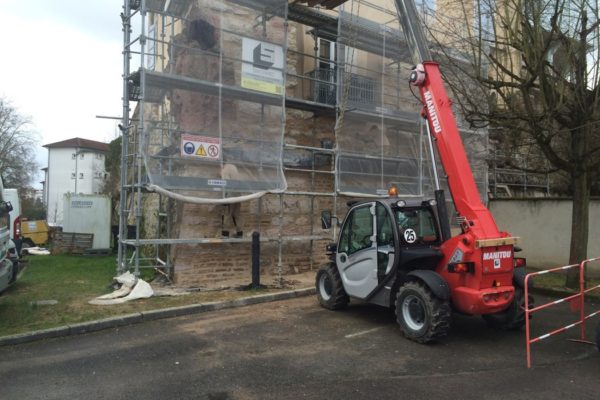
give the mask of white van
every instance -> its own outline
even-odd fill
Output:
[[[17,243],[19,243],[21,238],[21,204],[17,189],[5,188],[7,189],[3,189],[4,200],[11,203],[12,207],[12,211],[9,213],[10,217],[10,236],[17,246],[20,247]]]
[[[0,294],[11,284],[16,280],[18,269],[18,263],[14,263],[9,257],[9,249],[11,246],[10,230],[9,226],[11,225],[9,213],[12,211],[12,207],[11,203],[5,200],[2,181],[0,178]]]

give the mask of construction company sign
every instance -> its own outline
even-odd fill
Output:
[[[510,251],[499,251],[495,252],[488,252],[483,254],[483,260],[490,260],[494,259],[511,258],[512,256],[512,252]]]
[[[283,72],[284,64],[284,56],[283,47],[272,43],[259,41],[249,38],[243,38],[242,45],[242,63],[241,86],[249,89],[273,94],[282,95],[284,86]]]
[[[198,158],[211,161],[217,161],[221,159],[221,142],[220,138],[184,134],[181,137],[181,155],[184,157]]]
[[[482,251],[482,261],[484,272],[504,272],[511,269],[513,266],[513,250],[512,246],[504,245],[506,246],[499,246],[495,248],[487,248]]]
[[[426,91],[424,94],[426,105],[433,127],[435,133],[438,134],[442,131],[440,122],[438,117],[436,108],[434,102],[433,97],[430,91]]]

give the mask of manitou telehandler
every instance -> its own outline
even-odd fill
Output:
[[[452,311],[472,315],[481,315],[491,326],[502,329],[516,329],[524,325],[524,293],[525,259],[515,257],[517,238],[499,230],[490,212],[481,201],[441,76],[438,64],[433,62],[412,0],[395,0],[399,16],[415,65],[408,83],[418,88],[423,106],[422,116],[427,120],[429,140],[435,142],[460,223],[461,233],[452,237],[443,191],[436,176],[435,199],[423,201],[401,199],[395,194],[388,198],[349,203],[350,208],[342,224],[337,244],[328,245],[329,263],[320,268],[316,277],[317,296],[321,305],[329,309],[342,309],[353,298],[395,309],[397,320],[405,337],[421,343],[428,343],[446,335],[450,326]]]

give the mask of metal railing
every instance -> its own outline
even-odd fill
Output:
[[[306,74],[310,82],[310,100],[323,104],[336,105],[337,101],[337,70],[329,68],[323,68],[310,71]],[[348,93],[347,104],[362,109],[374,109],[377,97],[377,84],[376,80],[370,77],[351,73],[344,76],[349,86]]]
[[[585,325],[585,321],[597,315],[600,315],[600,309],[597,310],[587,315],[585,313],[585,295],[590,292],[600,288],[600,284],[586,289],[585,285],[586,267],[589,263],[600,260],[600,257],[582,261],[580,264],[574,264],[531,273],[527,274],[525,278],[525,309],[526,335],[527,368],[531,368],[531,345],[580,325],[580,337],[577,341],[585,343],[594,344],[586,340]],[[579,292],[560,299],[540,305],[530,309],[528,284],[531,277],[551,273],[563,272],[572,269],[578,269],[579,273]],[[531,314],[565,302],[570,302],[573,310],[578,311],[579,319],[575,322],[531,339],[531,329],[530,318]]]

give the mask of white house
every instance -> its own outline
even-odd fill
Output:
[[[74,138],[63,141],[44,145],[48,150],[48,165],[45,173],[44,196],[44,203],[46,207],[48,224],[62,226],[63,214],[63,198],[66,193],[87,194],[99,194],[103,183],[107,177],[105,169],[105,157],[109,149],[106,143],[80,138]]]

